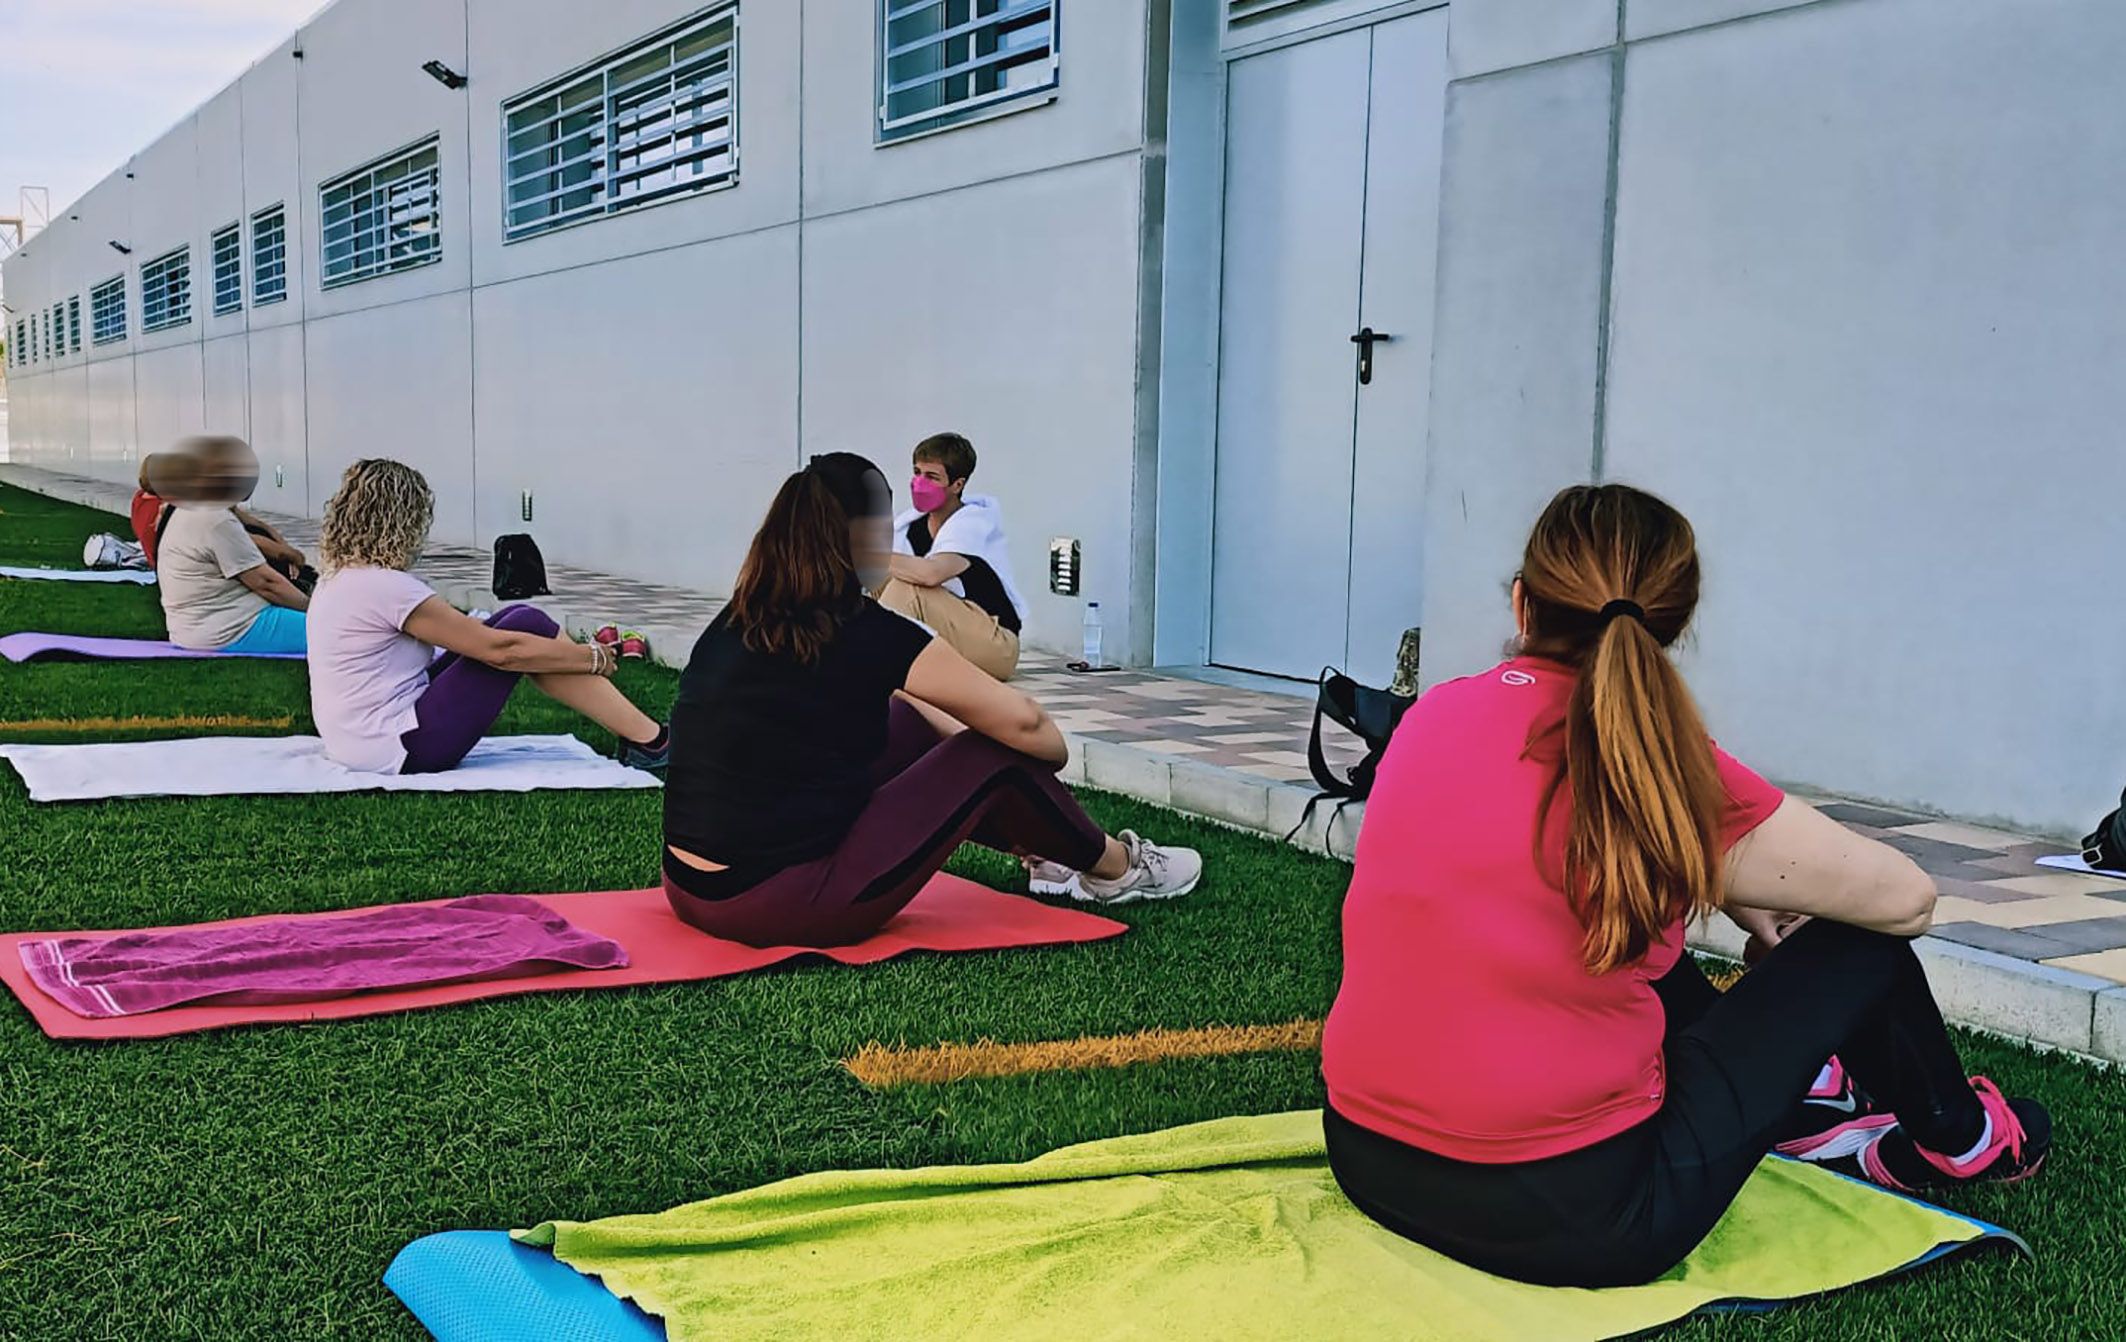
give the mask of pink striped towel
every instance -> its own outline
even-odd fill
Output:
[[[393,906],[343,917],[286,918],[172,930],[22,941],[19,956],[34,984],[78,1017],[107,1019],[208,1002],[243,1005],[320,1000],[373,991],[509,978],[558,970],[621,968],[629,959],[620,943],[586,932],[532,898],[512,895],[483,895],[438,904]]]

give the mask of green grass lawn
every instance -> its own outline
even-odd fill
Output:
[[[1086,797],[1098,818],[1205,848],[1210,872],[1200,893],[1174,906],[1122,910],[1134,932],[1109,944],[994,955],[915,958],[866,969],[805,967],[706,984],[528,997],[324,1026],[260,1028],[127,1045],[48,1042],[11,998],[0,1004],[0,1338],[410,1338],[424,1336],[378,1282],[395,1250],[428,1231],[646,1211],[823,1167],[1022,1159],[1059,1144],[1214,1117],[1320,1104],[1315,1060],[1297,1055],[1201,1061],[870,1094],[837,1066],[864,1041],[1038,1040],[1156,1026],[1280,1022],[1325,1011],[1337,982],[1336,912],[1346,867],[1109,796]],[[121,927],[496,891],[550,892],[637,887],[655,880],[658,795],[638,792],[177,799],[33,807],[12,772],[0,768],[0,929]],[[1955,1207],[2018,1229],[2039,1250],[2035,1263],[1997,1254],[1762,1317],[1690,1322],[1676,1338],[2106,1338],[2126,1334],[2126,1083],[2118,1075],[1986,1040],[1966,1039],[1971,1066],[2053,1106],[2061,1137],[2050,1169],[2031,1185],[1957,1195]],[[302,668],[278,663],[0,664],[0,720],[153,714],[290,715],[309,727]],[[160,636],[152,589],[0,581],[0,628]],[[82,536],[123,522],[0,487],[0,563],[77,565]],[[526,689],[509,706],[507,731],[570,731],[579,725]],[[622,683],[653,712],[669,703],[674,675],[630,665]],[[1014,864],[970,851],[957,869],[1005,889],[1018,885]]]

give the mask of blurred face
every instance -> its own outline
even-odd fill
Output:
[[[200,478],[202,490],[211,502],[240,503],[250,498],[258,484],[260,469],[256,453],[243,443],[233,443],[219,448],[203,457]]]
[[[884,583],[892,551],[891,494],[883,476],[873,473],[865,478],[872,507],[865,515],[852,518],[850,528],[852,557],[865,590],[874,590]]]
[[[152,492],[169,501],[208,507],[225,507],[246,501],[255,490],[260,475],[256,454],[239,439],[207,439],[185,441],[169,452],[154,454],[142,472]]]

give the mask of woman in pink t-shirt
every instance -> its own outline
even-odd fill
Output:
[[[1965,1075],[1909,941],[1931,925],[1932,881],[1895,849],[1857,835],[1776,789],[1712,744],[1667,650],[1684,632],[1698,603],[1699,565],[1689,523],[1665,502],[1623,485],[1566,489],[1536,523],[1513,592],[1520,655],[1487,673],[1434,688],[1404,716],[1377,775],[1344,914],[1345,975],[1324,1036],[1328,1151],[1338,1180],[1358,1207],[1394,1231],[1490,1272],[1544,1284],[1602,1286],[1647,1282],[1681,1261],[1714,1225],[1760,1160],[1773,1149],[1904,1189],[2034,1174],[2051,1144],[2046,1111]],[[1770,951],[1732,991],[1717,993],[1682,948],[1687,918],[1722,911]]]

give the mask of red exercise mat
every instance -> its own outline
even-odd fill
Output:
[[[273,1004],[180,1006],[136,1016],[101,1019],[77,1017],[32,984],[20,958],[20,943],[93,932],[0,934],[0,977],[49,1037],[72,1039],[122,1039],[163,1037],[237,1025],[347,1019],[517,994],[711,979],[748,972],[801,956],[818,955],[850,966],[876,963],[913,951],[959,952],[1091,942],[1120,935],[1125,923],[995,890],[941,873],[875,937],[851,946],[819,950],[799,947],[755,948],[707,936],[677,920],[661,889],[534,896],[581,930],[610,938],[626,948],[631,962],[624,968],[561,971],[518,978],[366,993],[323,1001]],[[308,915],[320,918],[342,917],[375,910],[355,909]],[[290,915],[264,915],[226,922],[250,922]]]

